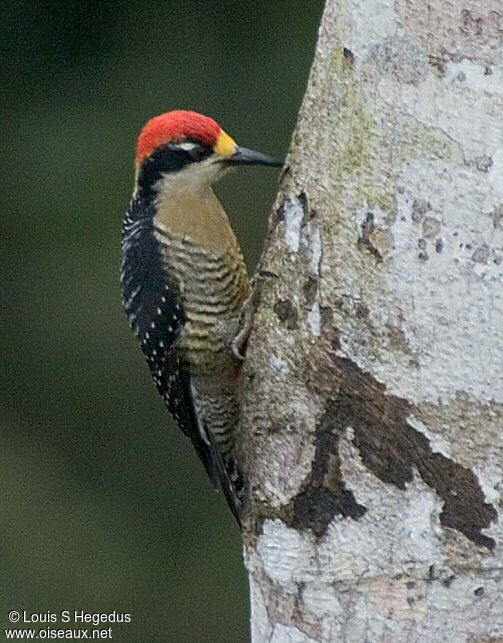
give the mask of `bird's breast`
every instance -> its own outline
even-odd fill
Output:
[[[181,301],[186,317],[186,321],[179,342],[179,346],[190,369],[193,373],[229,372],[233,370],[232,355],[229,349],[229,340],[232,335],[243,304],[249,293],[249,282],[242,254],[225,214],[214,196],[218,208],[213,201],[209,208],[200,203],[185,204],[185,219],[180,209],[183,204],[175,204],[159,209],[154,219],[154,233],[161,249],[161,262],[166,274],[175,279],[179,286]],[[207,217],[207,226],[201,217]]]

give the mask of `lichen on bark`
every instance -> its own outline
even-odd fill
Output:
[[[420,0],[327,0],[309,83],[282,178],[256,283],[256,309],[243,372],[241,453],[250,488],[244,519],[245,559],[250,573],[253,633],[255,641],[411,640],[480,640],[503,633],[501,526],[503,391],[503,291],[503,230],[497,214],[503,207],[503,10],[492,0],[481,0],[475,8],[464,0],[440,0],[428,13]]]

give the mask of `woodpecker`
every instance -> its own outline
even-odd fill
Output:
[[[122,227],[122,264],[121,281],[123,306],[148,364],[155,385],[176,422],[191,441],[214,486],[222,488],[229,505],[239,524],[243,490],[243,482],[235,460],[235,435],[238,417],[237,384],[241,363],[231,347],[242,308],[250,293],[250,284],[242,253],[224,210],[212,189],[212,184],[235,167],[247,165],[283,166],[279,159],[240,146],[211,118],[192,111],[174,110],[148,120],[139,136],[136,147],[134,192]]]

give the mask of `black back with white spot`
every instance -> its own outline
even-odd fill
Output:
[[[123,305],[149,366],[154,383],[178,425],[191,440],[212,482],[221,486],[231,509],[239,522],[239,500],[236,494],[242,494],[241,484],[234,480],[235,465],[233,460],[223,460],[211,435],[200,427],[196,414],[191,389],[190,374],[184,369],[177,347],[177,341],[187,320],[181,303],[179,287],[174,279],[167,274],[163,266],[160,245],[154,235],[154,218],[155,210],[151,193],[143,194],[132,200],[123,224],[122,239],[123,258],[121,279]]]
[[[177,284],[169,280],[162,267],[159,243],[154,237],[153,222],[154,210],[152,205],[138,197],[131,204],[123,225],[122,244],[123,255],[122,268],[122,293],[123,305],[149,366],[155,385],[180,428],[190,437],[210,477],[215,480],[215,473],[206,444],[201,437],[192,399],[189,374],[183,370],[175,343],[180,334],[186,319],[180,300]]]

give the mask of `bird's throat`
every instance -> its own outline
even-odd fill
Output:
[[[166,194],[157,201],[154,219],[154,226],[166,232],[172,237],[181,241],[185,240],[205,248],[219,255],[238,245],[226,214],[212,189],[208,188],[205,192],[196,195],[178,194]]]

